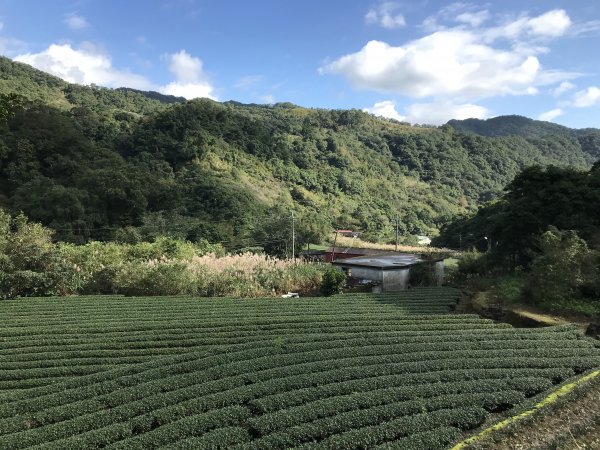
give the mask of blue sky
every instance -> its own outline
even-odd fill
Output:
[[[415,123],[441,124],[451,118],[488,117],[505,114],[519,114],[576,127],[600,127],[600,61],[597,56],[600,39],[600,1],[512,0],[481,2],[330,0],[0,0],[0,53],[77,83],[114,87],[127,86],[194,98],[200,96],[251,103],[270,103],[287,101],[307,107],[366,109],[372,113]]]

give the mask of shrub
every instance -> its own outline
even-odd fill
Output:
[[[555,228],[551,228],[540,237],[539,242],[540,253],[534,260],[523,290],[524,296],[528,301],[536,305],[562,309],[569,303],[587,296],[594,296],[600,291],[598,279],[600,275],[600,258],[598,252],[588,249],[586,243],[573,231],[560,231]]]
[[[485,274],[488,270],[489,264],[487,255],[479,252],[474,249],[470,251],[464,252],[460,258],[457,265],[459,274],[465,276],[480,276]]]
[[[301,263],[254,254],[225,255],[221,244],[211,244],[201,238],[195,243],[167,237],[158,237],[154,243],[142,242],[133,244],[109,242],[90,242],[84,245],[53,243],[51,231],[38,224],[28,222],[24,216],[12,217],[0,209],[0,298],[32,296],[87,294],[170,295],[187,294],[209,296],[263,297],[289,291],[313,294],[321,282],[322,266]]]
[[[322,281],[320,290],[322,294],[326,296],[330,296],[334,294],[338,294],[342,293],[342,289],[346,282],[346,274],[331,265],[323,273]]]
[[[186,265],[182,262],[164,261],[153,260],[148,262],[125,264],[116,277],[116,281],[118,293],[133,296],[156,295],[178,295],[194,293],[194,278],[192,273],[186,269]]]

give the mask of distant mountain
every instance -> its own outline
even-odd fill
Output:
[[[504,115],[485,120],[477,119],[455,120],[450,120],[447,124],[451,126],[457,131],[464,133],[468,133],[491,137],[514,136],[520,136],[531,140],[534,142],[539,139],[543,139],[551,136],[555,136],[565,138],[573,138],[577,140],[582,148],[582,150],[596,158],[600,158],[600,129],[595,128],[573,129],[557,124],[544,121],[534,120],[523,116],[515,115]]]
[[[465,133],[469,133],[492,137],[517,135],[528,138],[532,138],[543,137],[549,135],[571,135],[574,131],[567,127],[549,122],[535,120],[519,115],[505,115],[483,120],[474,118],[463,120],[451,120],[447,123],[458,131]]]
[[[258,245],[284,245],[288,235],[290,211],[296,211],[298,233],[310,240],[334,226],[362,231],[363,237],[382,240],[393,239],[395,216],[399,216],[401,234],[432,234],[457,215],[477,208],[480,203],[497,197],[518,172],[531,165],[556,165],[588,169],[599,156],[598,130],[574,130],[517,116],[479,121],[453,121],[439,128],[412,126],[354,110],[308,109],[285,102],[273,105],[248,105],[233,101],[221,103],[206,99],[189,100],[126,88],[114,89],[71,84],[26,65],[0,57],[0,102],[12,93],[22,97],[21,105],[9,103],[10,119],[0,123],[0,207],[22,212],[56,230],[58,239],[80,242],[91,239],[132,241],[167,234],[195,240],[204,238],[236,248]]]

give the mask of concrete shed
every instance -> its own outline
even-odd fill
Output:
[[[439,259],[435,260],[427,259],[415,254],[393,253],[388,254],[361,256],[333,261],[332,264],[347,273],[348,276],[359,280],[365,280],[377,282],[382,291],[392,291],[406,289],[411,286],[440,286],[443,281],[443,260]]]

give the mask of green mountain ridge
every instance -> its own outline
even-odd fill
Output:
[[[290,213],[295,210],[300,243],[317,239],[334,226],[361,230],[368,239],[391,240],[395,216],[399,216],[401,234],[434,234],[454,217],[475,208],[482,202],[496,197],[521,169],[533,165],[557,165],[588,169],[600,153],[595,134],[568,132],[532,136],[516,135],[484,136],[460,129],[462,120],[437,128],[412,126],[354,110],[309,109],[287,103],[272,105],[247,105],[232,101],[221,103],[206,99],[190,100],[124,88],[114,89],[74,85],[23,64],[0,57],[0,95],[17,94],[24,99],[21,105],[9,104],[10,118],[0,125],[0,207],[22,212],[56,230],[56,239],[81,242],[91,239],[141,240],[164,234],[195,240],[203,238],[235,249],[259,245],[281,254],[289,233]]]
[[[483,120],[479,119],[451,120],[447,123],[449,125],[459,132],[473,134],[490,137],[513,136],[521,136],[533,141],[554,136],[561,138],[572,139],[576,139],[584,152],[588,153],[600,159],[600,129],[594,128],[573,129],[568,127],[550,122],[531,119],[523,116],[515,115],[505,115]]]

